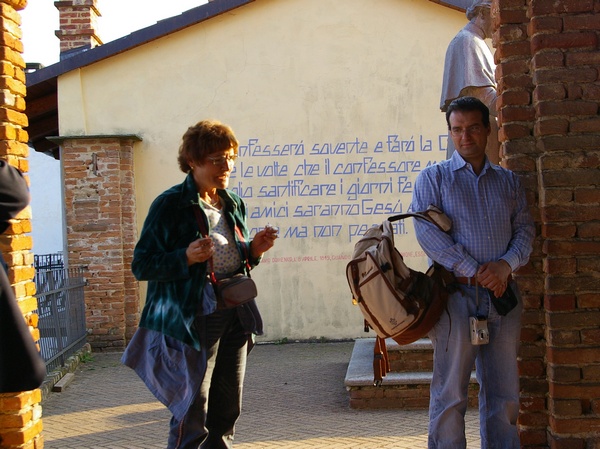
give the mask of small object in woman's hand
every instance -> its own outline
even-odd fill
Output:
[[[270,223],[267,223],[264,229],[268,237],[275,239],[278,237],[278,229],[274,228]]]
[[[204,253],[208,253],[212,251],[213,247],[213,243],[211,238],[209,237],[205,237],[207,238],[203,238],[199,239],[199,249]]]

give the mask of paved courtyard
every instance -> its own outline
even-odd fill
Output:
[[[379,410],[354,410],[349,408],[344,379],[354,342],[320,343],[263,344],[257,346],[249,357],[242,415],[236,429],[235,449],[339,449],[344,448],[377,449],[426,449],[427,411]],[[165,449],[170,414],[146,389],[144,385],[131,370],[120,364],[120,353],[93,353],[93,360],[81,365],[68,387],[62,393],[51,393],[43,403],[44,449]],[[467,418],[468,449],[480,448],[478,421],[476,410],[469,410]]]

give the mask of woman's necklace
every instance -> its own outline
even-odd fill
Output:
[[[211,196],[209,195],[206,196],[207,199],[202,198],[206,203],[215,208],[219,209],[220,207],[220,202],[221,204],[220,198],[217,194],[217,196],[216,200],[213,200]]]

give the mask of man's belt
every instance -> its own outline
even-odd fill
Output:
[[[461,284],[472,286],[476,286],[476,277],[467,277],[455,276],[455,282]],[[507,282],[510,282],[512,279],[512,275],[508,275]]]
[[[474,286],[476,282],[476,277],[467,277],[455,276],[455,280],[457,283],[471,286],[472,285]]]

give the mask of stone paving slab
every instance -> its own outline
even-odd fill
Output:
[[[426,449],[427,411],[379,410],[354,410],[349,408],[344,381],[354,342],[329,342],[322,343],[261,344],[256,347],[249,357],[245,387],[243,412],[236,429],[235,449]],[[45,449],[165,449],[170,414],[148,391],[132,370],[120,364],[120,353],[94,353],[92,361],[81,365],[71,383],[63,392],[53,393],[42,403]],[[469,409],[466,424],[469,449],[480,448],[477,412]]]

